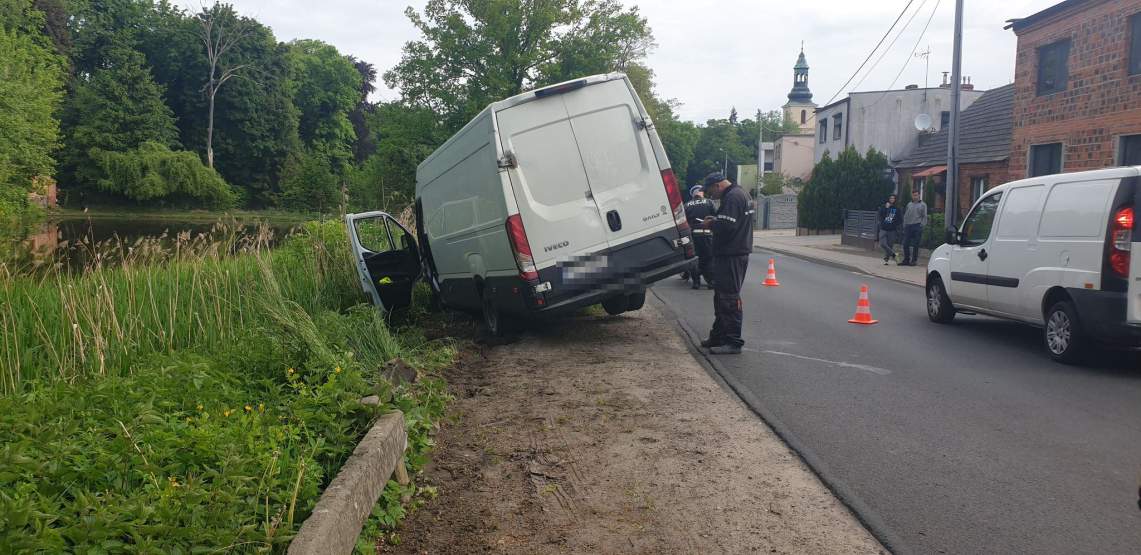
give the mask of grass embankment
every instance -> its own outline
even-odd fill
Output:
[[[320,214],[272,209],[264,210],[239,210],[163,209],[126,207],[91,207],[85,213],[82,209],[67,208],[54,210],[49,214],[55,219],[77,219],[81,218],[108,219],[135,218],[149,220],[169,220],[181,223],[210,223],[232,219],[243,222],[254,221],[263,221],[273,223],[300,223],[320,218]]]
[[[377,415],[397,407],[405,412],[410,439],[406,463],[416,470],[431,444],[429,434],[448,399],[441,381],[429,378],[393,387],[376,370],[387,361],[398,357],[429,374],[452,360],[452,345],[426,341],[415,326],[393,329],[360,295],[342,224],[311,224],[281,247],[267,252],[256,242],[188,244],[174,260],[144,264],[142,256],[127,256],[113,267],[95,267],[79,277],[1,278],[0,362],[4,395],[0,397],[0,552],[103,552],[282,551],[323,490]],[[403,492],[387,494],[374,512],[383,523],[402,512],[398,502]],[[374,409],[359,404],[360,397],[377,393],[384,402]]]

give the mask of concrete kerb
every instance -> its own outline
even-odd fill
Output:
[[[287,550],[290,555],[344,554],[352,553],[365,522],[394,471],[400,483],[408,483],[408,476],[403,464],[404,453],[407,446],[407,437],[403,415],[400,411],[394,411],[380,417],[357,446],[353,453],[321,496],[311,515],[304,522]]]

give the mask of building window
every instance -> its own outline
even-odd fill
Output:
[[[834,119],[834,127],[833,140],[839,141],[842,137],[843,125],[843,114],[836,114],[833,119]]]
[[[1049,175],[1060,173],[1062,168],[1062,143],[1050,143],[1052,144],[1036,145],[1031,146],[1030,153],[1029,176],[1033,177]]]
[[[807,112],[806,110],[802,110],[800,116],[800,122],[803,126],[807,121]]]
[[[970,199],[972,206],[976,200],[977,201],[988,188],[988,178],[987,174],[982,176],[971,176],[971,195]]]
[[[1119,156],[1120,165],[1125,166],[1132,166],[1141,165],[1141,135],[1130,135],[1121,137]]]
[[[942,111],[940,115],[940,129],[944,129],[948,127],[950,123],[950,119],[951,115],[950,111]]]
[[[1068,75],[1068,57],[1070,49],[1070,40],[1066,39],[1038,48],[1038,60],[1037,95],[1041,96],[1055,93],[1066,90]]]
[[[828,131],[828,120],[829,119],[825,118],[820,121],[819,126],[819,143],[824,145],[827,141]]]
[[[1129,69],[1131,75],[1141,74],[1141,13],[1131,16],[1131,39]]]

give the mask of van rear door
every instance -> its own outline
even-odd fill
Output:
[[[540,269],[551,266],[557,261],[606,248],[605,224],[596,203],[577,147],[574,133],[561,95],[551,95],[509,107],[495,113],[504,157],[513,158],[514,167],[508,172],[536,267]]]
[[[1127,306],[1127,322],[1134,325],[1141,325],[1141,233],[1135,220],[1141,213],[1141,182],[1141,177],[1133,177],[1134,185],[1134,195],[1131,245],[1130,268],[1128,279]]]
[[[634,239],[665,229],[674,230],[675,224],[663,182],[662,172],[645,119],[630,87],[625,79],[614,79],[562,94],[590,187],[603,219],[608,245],[615,247]]]

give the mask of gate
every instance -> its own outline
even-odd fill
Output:
[[[797,225],[797,194],[782,194],[780,195],[761,196],[758,202],[758,229],[795,229]]]

